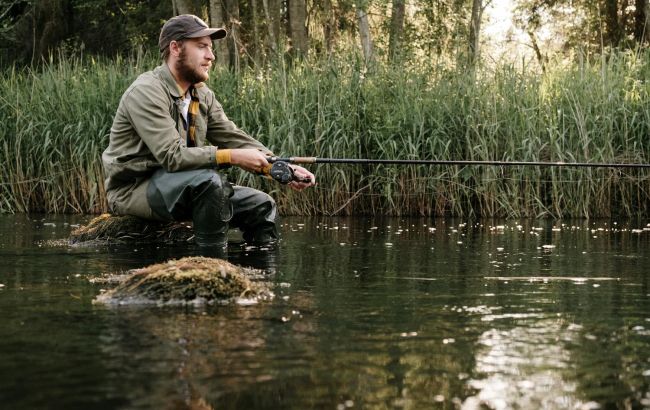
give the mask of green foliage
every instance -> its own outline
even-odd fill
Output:
[[[596,1],[587,0],[516,0],[514,10],[514,23],[531,36],[547,38],[541,48],[545,49],[560,46],[566,56],[575,51],[598,53],[603,52],[610,48],[634,48],[638,46],[647,46],[649,37],[646,32],[645,9],[648,4],[647,0],[631,2],[619,0]]]
[[[127,62],[119,58],[110,62],[92,59],[83,62],[79,59],[59,59],[38,70],[10,68],[2,72],[0,83],[5,92],[0,99],[0,181],[0,210],[12,212],[44,211],[53,212],[98,212],[104,208],[103,172],[99,155],[107,145],[112,118],[121,94],[140,71],[153,66],[149,60],[147,67],[141,60],[132,59]]]
[[[289,67],[282,58],[265,69],[236,75],[226,70],[213,72],[210,83],[231,119],[280,155],[312,155],[321,157],[609,162],[649,162],[650,87],[645,80],[650,72],[648,54],[621,53],[569,67],[557,66],[543,77],[532,75],[524,68],[505,66],[468,73],[447,70],[435,65],[411,68],[378,65],[367,70],[356,55],[327,60],[309,59]],[[285,214],[383,213],[387,214],[580,217],[649,215],[650,180],[647,170],[466,167],[447,166],[425,167],[325,165],[313,167],[320,185],[298,195],[274,183],[234,170],[231,179],[272,191]],[[157,58],[108,61],[68,59],[46,65],[40,71],[11,69],[1,72],[0,85],[5,92],[0,99],[0,211],[97,212],[106,210],[100,155],[107,144],[112,117],[122,93],[137,74],[157,64]]]
[[[0,62],[36,65],[42,61],[62,54],[77,55],[81,52],[93,55],[114,56],[118,54],[128,55],[139,48],[157,50],[158,33],[164,21],[171,16],[172,8],[169,0],[54,0],[26,1],[0,0]]]

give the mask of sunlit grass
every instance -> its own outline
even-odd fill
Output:
[[[325,157],[607,162],[649,162],[650,105],[647,58],[626,54],[551,70],[543,77],[507,65],[472,74],[428,66],[419,70],[380,66],[367,69],[353,56],[327,61],[309,61],[291,66],[281,61],[267,69],[236,76],[225,71],[215,71],[209,83],[231,119],[266,144],[278,155],[304,155]],[[313,167],[320,185],[299,195],[254,176],[234,171],[231,179],[272,190],[285,214],[383,213],[387,214],[580,217],[648,215],[650,200],[649,170],[467,167],[445,166],[421,167],[322,165]],[[0,98],[0,211],[98,212],[106,209],[100,155],[107,144],[112,118],[120,96],[137,74],[156,65],[155,59],[121,61],[82,61],[69,59],[36,70],[5,70],[0,77],[3,94]]]

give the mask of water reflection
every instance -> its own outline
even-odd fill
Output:
[[[295,369],[306,368],[316,355],[310,341],[318,332],[312,315],[301,313],[313,310],[312,302],[305,293],[293,296],[292,310],[263,304],[245,307],[233,306],[208,306],[183,309],[146,309],[134,306],[111,309],[115,315],[100,337],[105,366],[114,369],[125,377],[121,382],[128,399],[135,407],[172,408],[223,408],[225,403],[230,408],[244,408],[249,404],[263,404],[262,398],[251,396],[249,389],[278,384],[272,394],[282,393],[284,380],[291,379]],[[142,385],[143,372],[152,374]],[[141,384],[140,390],[131,389],[132,384]],[[243,389],[247,394],[239,396]],[[273,367],[264,364],[273,362]],[[292,394],[289,388],[286,394]]]
[[[517,317],[521,320],[516,328],[506,329],[491,328],[480,335],[476,354],[476,377],[469,381],[470,386],[478,390],[478,394],[465,399],[463,408],[475,408],[478,403],[485,404],[494,409],[521,408],[581,408],[586,404],[574,395],[578,385],[573,376],[565,377],[571,365],[571,353],[566,348],[565,344],[574,342],[578,337],[579,326],[567,326],[558,318],[539,318],[534,313]]]

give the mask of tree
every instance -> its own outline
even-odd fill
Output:
[[[479,58],[480,36],[480,32],[482,15],[484,10],[482,0],[473,0],[472,3],[471,15],[469,28],[468,49],[468,61],[470,65],[474,65]]]
[[[222,0],[210,0],[209,5],[210,25],[213,27],[226,27],[224,16],[224,5]],[[228,66],[230,62],[227,40],[223,39],[214,41],[214,46],[216,61],[217,65],[224,66]]]
[[[393,0],[392,5],[391,22],[389,36],[389,50],[388,55],[390,61],[394,61],[400,50],[401,40],[403,36],[405,13],[405,0]]]
[[[605,32],[603,40],[605,44],[614,47],[618,46],[623,38],[623,31],[619,21],[619,13],[618,0],[601,0],[602,8],[602,13],[604,13]]]
[[[251,57],[256,68],[259,66],[259,61],[260,37],[258,27],[258,21],[259,21],[257,4],[256,0],[249,0],[249,7],[251,14],[251,19],[250,19],[252,27],[251,36],[248,49],[250,50]]]
[[[229,53],[229,63],[232,70],[238,72],[240,68],[240,27],[241,23],[240,18],[240,12],[238,0],[225,0],[226,6],[226,14],[228,18],[228,22],[227,27],[229,28],[230,34],[227,39],[227,45]]]
[[[363,53],[366,63],[372,62],[374,58],[373,43],[368,20],[368,16],[366,10],[364,9],[365,5],[359,1],[356,4],[356,14],[358,22],[358,28],[360,37],[361,45]]]
[[[191,0],[172,0],[172,6],[174,15],[189,14],[195,14],[193,8]]]
[[[306,0],[287,0],[288,4],[290,33],[292,46],[295,54],[300,55],[306,55],[308,51],[308,34],[306,24],[307,11],[306,6]]]
[[[649,42],[650,38],[650,2],[647,0],[635,0],[634,27],[634,39],[640,44],[645,44]]]
[[[336,18],[332,4],[332,0],[324,0],[320,3],[322,4],[323,20],[323,36],[325,49],[328,54],[332,52],[336,35]]]
[[[267,46],[274,54],[278,51],[280,39],[281,4],[281,0],[263,0],[263,6],[268,34]]]

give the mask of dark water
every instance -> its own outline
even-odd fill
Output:
[[[74,248],[55,246],[48,241],[67,237],[72,225],[86,222],[89,218],[54,216],[1,216],[0,221],[0,407],[12,409],[105,409],[398,408],[547,408],[551,409],[650,408],[650,233],[645,223],[510,221],[463,222],[459,220],[284,218],[281,249],[271,252],[232,246],[229,257],[230,262],[267,269],[275,286],[276,299],[253,306],[162,307],[105,307],[91,302],[105,285],[89,279],[197,252],[189,246]]]

